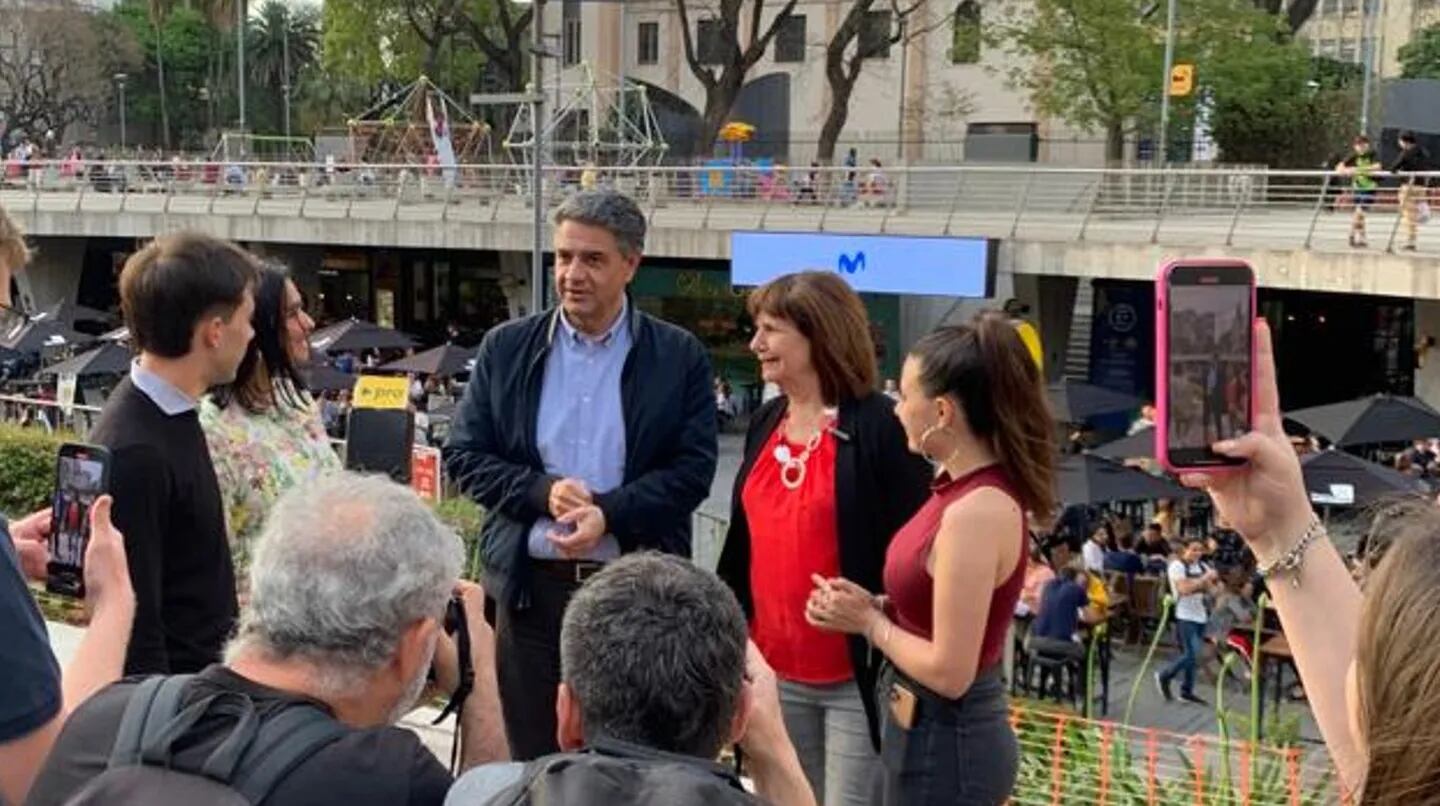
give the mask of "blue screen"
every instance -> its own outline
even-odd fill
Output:
[[[991,273],[990,246],[986,239],[968,238],[888,236],[813,233],[733,232],[731,240],[731,263],[732,283],[737,286],[758,286],[784,274],[808,270],[837,272],[858,292],[985,298],[989,293]]]

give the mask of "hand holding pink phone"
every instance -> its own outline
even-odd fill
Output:
[[[1254,418],[1254,362],[1255,274],[1250,265],[1237,259],[1179,259],[1163,265],[1156,280],[1156,384],[1157,390],[1156,459],[1171,472],[1220,472],[1244,462],[1214,452],[1212,445],[1250,432]]]

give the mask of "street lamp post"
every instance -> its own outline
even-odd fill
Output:
[[[120,141],[121,149],[124,150],[127,146],[126,105],[126,84],[128,77],[126,73],[114,73],[113,80],[117,83],[119,98],[119,113]]]
[[[1168,157],[1168,134],[1171,74],[1174,67],[1175,35],[1177,12],[1177,0],[1168,0],[1167,21],[1162,84],[1159,137],[1156,145],[1159,167],[1165,167]]]
[[[542,171],[543,167],[543,128],[541,120],[545,103],[543,88],[543,78],[545,53],[543,23],[544,0],[534,0],[532,7],[532,33],[533,37],[532,56],[532,91],[534,98],[532,107],[533,179],[532,191],[533,219],[533,234],[531,276],[531,314],[539,313],[545,307],[543,254],[545,215]]]
[[[246,111],[245,46],[246,0],[236,0],[237,64],[239,130],[242,135],[246,132]]]

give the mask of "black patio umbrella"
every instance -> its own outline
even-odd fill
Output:
[[[1057,491],[1061,502],[1066,505],[1190,498],[1204,495],[1199,491],[1184,487],[1165,477],[1157,477],[1102,457],[1087,453],[1061,457],[1057,467]]]
[[[1428,489],[1424,482],[1384,466],[1338,450],[1330,450],[1301,457],[1302,473],[1307,491],[1314,503],[1341,506],[1363,506],[1389,496],[1427,494]]]
[[[1155,428],[1147,427],[1132,434],[1104,444],[1092,450],[1092,454],[1103,458],[1121,461],[1135,459],[1144,459],[1155,458]]]
[[[1440,437],[1440,412],[1416,398],[1382,394],[1339,403],[1297,410],[1284,415],[1289,419],[1324,437],[1338,447],[1407,442],[1414,439]]]
[[[76,332],[50,316],[42,314],[37,316],[12,315],[7,317],[0,331],[0,347],[22,354],[37,354],[48,348],[80,344],[92,340],[89,336]]]
[[[307,389],[313,393],[336,391],[347,391],[352,389],[358,377],[357,375],[345,373],[326,364],[314,364],[300,367],[299,371],[306,382]]]
[[[116,374],[123,374],[129,371],[133,356],[129,348],[117,342],[107,342],[98,347],[42,369],[38,374],[44,376],[70,374],[81,376]]]
[[[475,360],[476,348],[465,348],[449,343],[444,345],[381,366],[380,370],[428,375],[450,376],[470,372]]]
[[[403,349],[415,346],[416,342],[412,337],[399,331],[370,322],[353,318],[316,331],[311,335],[310,342],[312,348],[321,352],[357,351],[372,349]]]
[[[1139,409],[1143,402],[1134,396],[1066,378],[1048,386],[1047,391],[1054,418],[1060,422],[1078,424],[1096,416]]]

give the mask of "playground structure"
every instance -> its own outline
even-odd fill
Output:
[[[217,143],[210,153],[210,162],[254,162],[299,163],[312,162],[317,158],[313,138],[260,135],[240,132],[222,132]]]
[[[586,61],[577,67],[585,78],[577,83],[563,83],[540,90],[546,94],[549,113],[540,129],[546,164],[563,166],[634,167],[660,164],[668,148],[644,85],[607,75],[602,76]],[[533,165],[536,145],[535,107],[521,103],[502,145],[511,162],[521,165]]]
[[[356,162],[382,164],[427,164],[436,154],[435,131],[437,127],[447,131],[453,147],[456,164],[488,164],[494,161],[490,127],[476,118],[423,74],[419,79],[347,122],[350,156]]]

